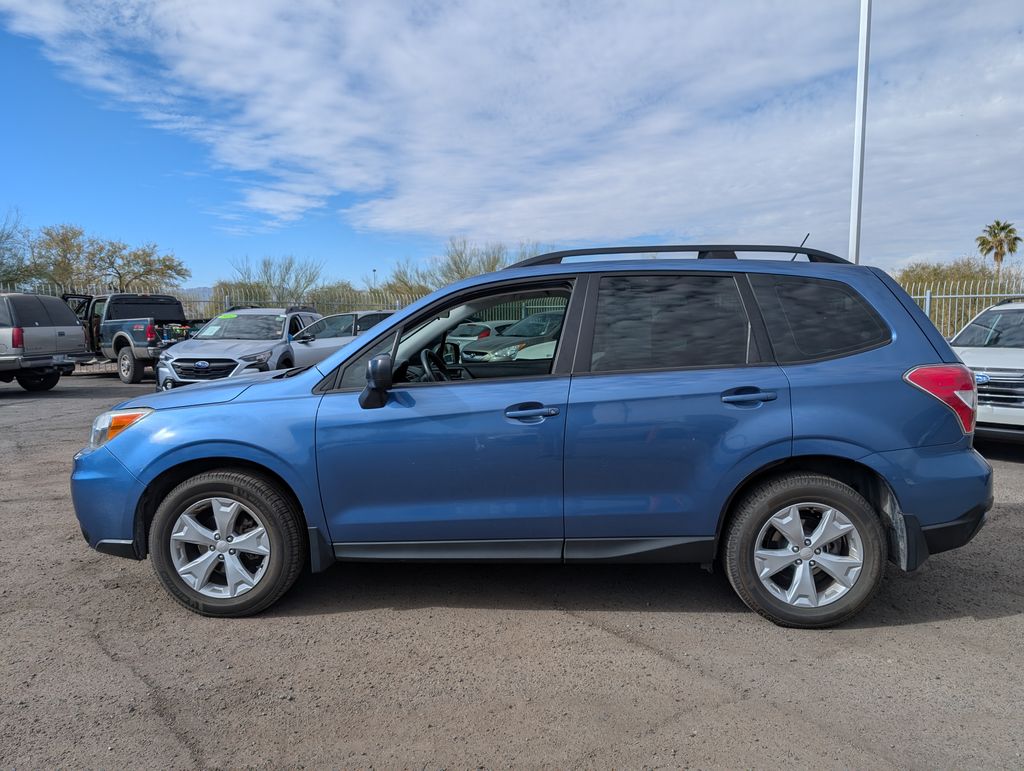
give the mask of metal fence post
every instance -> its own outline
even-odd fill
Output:
[[[925,290],[924,303],[924,311],[927,316],[931,319],[931,309],[932,291],[930,288]]]

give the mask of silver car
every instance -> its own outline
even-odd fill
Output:
[[[317,363],[384,319],[392,315],[393,311],[359,311],[332,315],[324,317],[302,330],[296,335],[292,346],[295,366],[305,366]]]
[[[301,330],[322,317],[310,308],[292,307],[288,308],[255,308],[233,309],[214,318],[201,328],[192,339],[175,344],[161,353],[157,365],[157,390],[166,390],[188,384],[277,369],[287,369],[297,365],[292,340]]]
[[[83,324],[59,297],[18,293],[0,294],[0,382],[9,383],[15,379],[23,389],[30,391],[46,391],[56,386],[62,374],[70,374],[74,369],[76,360],[88,359]]]

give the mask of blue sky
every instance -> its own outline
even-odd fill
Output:
[[[324,261],[328,275],[354,280],[403,258],[430,259],[451,235],[554,246],[655,241],[798,242],[810,230],[809,244],[846,254],[858,1],[725,3],[643,2],[346,2],[263,0],[244,2],[0,0],[0,210],[16,206],[29,226],[71,221],[98,235],[133,242],[154,241],[186,261],[198,286],[229,274],[231,258],[290,254]],[[1024,223],[1024,5],[996,0],[981,5],[905,0],[875,4],[863,234],[865,259],[892,269],[914,258],[949,259],[971,251],[974,236],[994,217]]]

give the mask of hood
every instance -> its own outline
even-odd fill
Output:
[[[236,398],[253,385],[268,380],[282,373],[275,371],[252,374],[185,386],[168,391],[156,392],[135,398],[118,405],[115,409],[143,407],[147,407],[157,410],[189,406],[196,406],[228,402]]]
[[[967,366],[976,370],[983,370],[987,368],[1024,370],[1024,348],[994,347],[953,347],[954,351]]]
[[[271,349],[282,342],[280,339],[266,340],[199,340],[194,338],[176,344],[168,349],[173,358],[186,357],[203,357],[214,358],[223,357],[238,358],[242,356],[259,353]]]
[[[464,350],[479,352],[491,352],[505,347],[520,344],[532,345],[552,339],[548,336],[532,337],[506,336],[500,335],[498,336],[492,336],[479,340],[473,342],[464,346]]]

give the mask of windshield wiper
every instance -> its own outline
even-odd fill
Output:
[[[292,368],[283,372],[282,374],[275,375],[273,379],[284,379],[292,377],[302,373],[313,367],[313,365],[307,365],[305,366]]]

